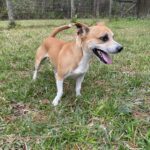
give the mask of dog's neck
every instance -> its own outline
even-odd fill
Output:
[[[88,53],[91,51],[89,51],[87,46],[86,45],[85,46],[83,42],[82,44],[82,41],[78,38],[77,37],[75,44],[74,42],[74,46],[75,54],[78,56],[79,60],[78,58],[79,63],[83,65],[83,66],[88,65],[90,60],[92,56],[92,53]]]
[[[82,61],[86,64],[88,64],[92,56],[92,54],[88,52],[86,48],[82,47],[84,48],[81,48],[83,54]]]
[[[79,59],[78,64],[73,72],[73,74],[79,74],[77,75],[82,74],[86,73],[89,67],[89,63],[91,56],[91,54],[90,54],[85,50],[81,48],[77,50],[81,51],[79,52],[81,53],[82,51],[82,56],[80,60]]]
[[[85,56],[87,61],[88,60],[89,61],[92,56],[92,54],[88,52],[90,51],[86,49],[90,49],[86,46],[85,46],[81,39],[80,39],[77,35],[75,44],[77,48],[80,52],[82,52],[84,58]]]

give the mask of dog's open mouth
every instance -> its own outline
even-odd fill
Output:
[[[112,60],[109,55],[105,52],[99,49],[95,48],[96,49],[93,49],[94,54],[104,63],[107,64],[112,64]]]

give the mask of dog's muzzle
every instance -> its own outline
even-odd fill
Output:
[[[110,56],[108,55],[109,54],[99,49],[95,48],[94,47],[93,51],[95,55],[99,58],[99,60],[106,64],[112,64],[112,60]]]

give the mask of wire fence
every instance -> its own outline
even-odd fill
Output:
[[[63,18],[70,18],[72,17],[72,13],[71,0],[11,0],[13,5],[13,11],[15,20],[16,19],[44,19]],[[74,11],[75,17],[84,18],[100,17],[115,16],[122,16],[120,17],[127,16],[132,16],[134,17],[138,15],[138,11],[139,5],[138,5],[141,0],[74,0]],[[0,19],[8,19],[7,14],[7,9],[5,0],[0,0]],[[149,11],[150,5],[150,0],[143,0],[143,2],[146,1],[148,2],[143,5],[148,7],[143,10],[148,9],[145,13],[146,15],[149,14],[150,10]]]

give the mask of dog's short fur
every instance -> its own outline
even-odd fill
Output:
[[[68,25],[59,27],[55,29],[49,37],[45,39],[38,49],[36,54],[35,63],[35,69],[33,77],[34,81],[35,80],[37,76],[37,72],[40,64],[43,58],[48,57],[53,65],[55,69],[55,74],[57,90],[57,94],[53,101],[53,105],[56,106],[60,100],[63,94],[63,80],[69,76],[74,76],[76,80],[76,96],[80,96],[81,85],[85,75],[89,67],[89,61],[93,54],[95,54],[99,60],[106,64],[110,64],[113,62],[108,54],[109,53],[116,53],[120,52],[123,48],[122,46],[113,39],[114,35],[112,31],[107,27],[103,24],[98,24],[94,26],[88,27],[87,25],[79,23],[75,23],[72,25]],[[76,26],[77,27],[77,31],[76,40],[73,42],[66,42],[62,40],[55,38],[55,35],[59,32],[63,30],[71,28],[72,26]]]

